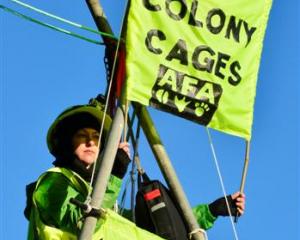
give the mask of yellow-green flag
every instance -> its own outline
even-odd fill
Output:
[[[251,132],[257,77],[265,30],[272,0],[232,0],[228,1],[212,0],[131,0],[128,16],[126,39],[126,66],[127,76],[126,87],[127,99],[149,105],[224,132],[250,140]]]

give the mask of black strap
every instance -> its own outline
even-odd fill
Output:
[[[138,176],[138,189],[139,191],[142,187],[142,183],[149,183],[151,181],[147,174],[145,173],[147,172],[140,173],[139,171]]]

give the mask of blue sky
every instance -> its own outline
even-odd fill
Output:
[[[45,139],[49,125],[62,110],[71,105],[82,104],[105,89],[105,73],[103,65],[103,47],[99,46],[50,30],[1,11],[0,16],[1,35],[0,46],[1,109],[0,190],[0,239],[26,239],[27,223],[23,215],[25,204],[25,186],[36,179],[41,173],[50,167],[53,158],[48,152]],[[247,197],[246,212],[236,226],[239,238],[244,240],[263,239],[300,239],[299,231],[300,199],[299,160],[300,136],[299,123],[299,61],[299,26],[299,0],[287,0],[285,1],[274,1],[270,16],[265,38],[258,81],[254,117],[249,170],[245,190]],[[188,197],[192,205],[209,202],[221,196],[222,192],[205,130],[202,126],[150,108],[151,114]],[[212,135],[227,193],[232,193],[239,188],[244,156],[244,140],[212,130]],[[94,28],[94,24],[84,1],[52,1],[48,0],[40,1],[29,0],[25,2],[54,14]],[[125,1],[100,1],[116,34],[119,32]],[[139,150],[143,166],[152,178],[162,178],[145,138],[142,136]],[[220,218],[208,233],[210,239],[234,239],[233,232],[228,218]],[[9,1],[0,1],[5,5],[32,17],[67,28],[96,39],[95,36],[62,24],[23,8]]]

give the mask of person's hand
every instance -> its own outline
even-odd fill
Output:
[[[238,192],[237,192],[233,194],[232,193],[231,197],[235,203],[239,215],[243,215],[244,214],[245,206],[245,194]]]
[[[123,150],[123,152],[124,150],[130,159],[130,146],[128,142],[122,142],[120,143],[118,148]]]
[[[241,215],[244,213],[245,207],[245,195],[239,192],[227,196],[228,203],[230,208],[230,211],[232,216]],[[209,204],[209,209],[213,216],[217,217],[220,216],[229,216],[228,208],[227,207],[225,197],[222,197]]]
[[[130,147],[128,142],[121,142],[119,145],[119,146],[115,159],[112,171],[112,174],[117,177],[121,179],[125,176],[128,166],[131,160],[130,159]]]

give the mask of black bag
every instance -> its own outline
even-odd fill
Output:
[[[136,196],[135,217],[136,221],[136,225],[157,235],[165,239],[172,240],[184,240],[188,239],[188,232],[186,226],[180,213],[174,201],[171,193],[162,183],[157,180],[150,180],[148,176],[144,172],[142,175],[143,183],[140,174],[138,177],[138,191]]]

